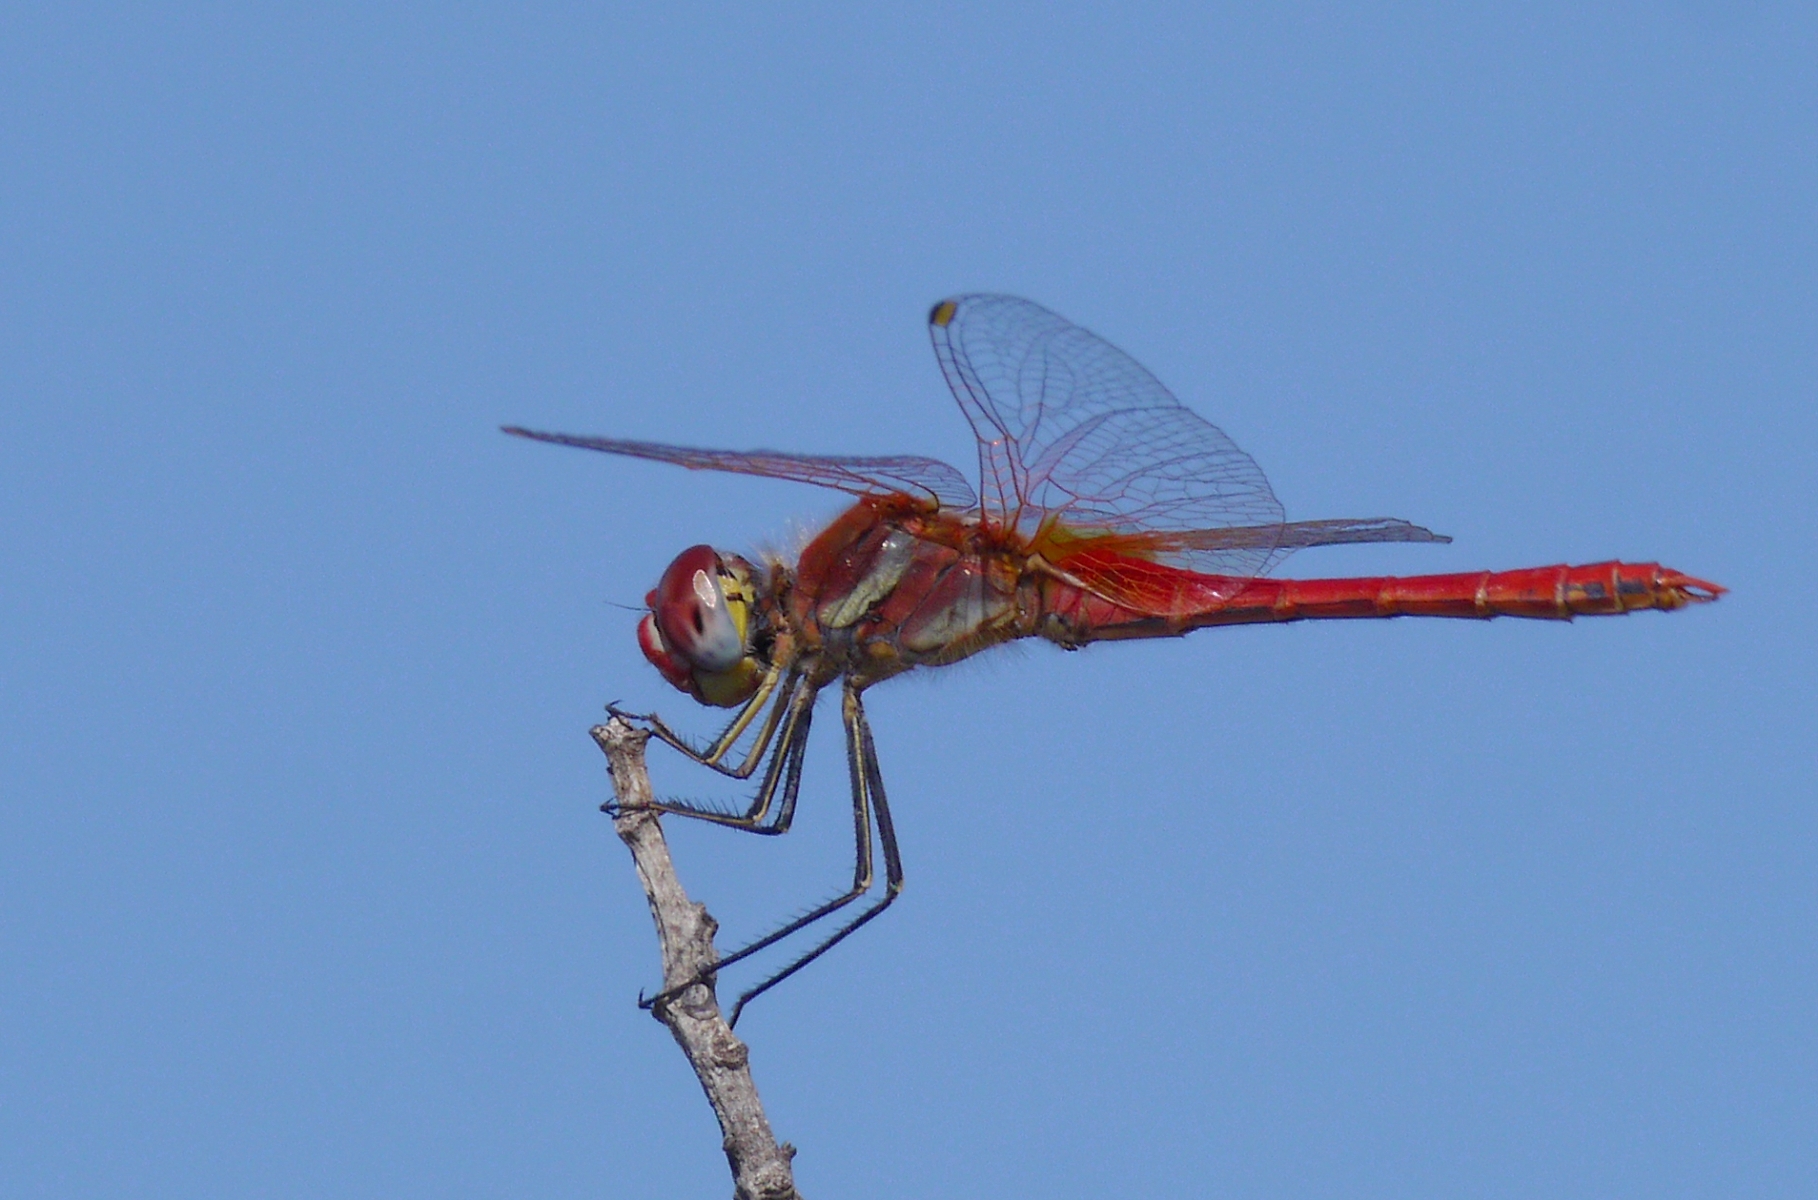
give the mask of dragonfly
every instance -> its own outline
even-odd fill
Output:
[[[856,499],[790,562],[777,554],[757,561],[703,544],[681,551],[649,593],[637,633],[640,649],[666,681],[704,706],[738,710],[711,743],[693,743],[654,714],[637,716],[655,737],[697,764],[742,781],[759,776],[755,794],[741,811],[676,799],[656,802],[656,810],[767,836],[786,833],[794,819],[813,712],[820,692],[838,682],[856,842],[851,887],[717,961],[702,979],[839,913],[846,915],[833,932],[737,998],[731,1024],[752,1000],[796,973],[885,911],[902,891],[904,873],[863,695],[872,685],[919,668],[946,666],[1016,639],[1041,638],[1073,651],[1094,642],[1179,636],[1206,627],[1253,623],[1403,617],[1572,619],[1650,609],[1668,611],[1715,600],[1727,589],[1655,563],[1608,562],[1427,576],[1287,579],[1266,574],[1297,549],[1358,543],[1445,543],[1451,539],[1399,518],[1289,521],[1259,466],[1222,431],[1181,404],[1148,370],[1110,343],[1033,302],[1008,295],[966,294],[936,303],[927,323],[940,368],[977,441],[978,487],[953,465],[921,456],[820,456],[765,450],[740,452],[505,427],[519,437],[688,467],[791,480],[846,492]],[[874,847],[883,860],[883,887],[876,890]],[[678,987],[642,1003],[671,1000]]]

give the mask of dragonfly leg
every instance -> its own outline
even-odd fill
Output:
[[[873,880],[871,827],[874,820],[885,869],[885,888],[878,900],[827,938],[777,972],[740,995],[727,1021],[734,1027],[746,1004],[810,964],[887,908],[901,892],[904,875],[870,728],[857,689],[848,681],[843,698],[843,715],[846,731],[854,813],[856,861],[852,888],[763,938],[719,960],[715,969],[746,957],[845,907],[870,891]]]
[[[780,734],[758,791],[744,813],[730,812],[677,800],[659,800],[645,807],[650,811],[671,813],[753,833],[776,835],[787,831],[793,819],[817,688],[792,677],[777,703],[777,713],[782,713]],[[774,713],[765,726],[776,726],[777,718]],[[777,811],[774,820],[769,816],[774,803]],[[780,789],[781,801],[776,803]]]
[[[672,731],[657,714],[629,714],[608,705],[610,714],[644,723],[656,737],[692,761],[734,778],[749,778],[762,760],[781,716],[788,706],[788,698],[799,679],[799,674],[791,670],[788,682],[770,710],[751,747],[739,765],[728,768],[723,761],[770,700],[785,672],[785,666],[780,662],[772,665],[758,689],[734,718],[706,749],[699,748],[689,739]]]
[[[647,1009],[663,1004],[722,968],[738,962],[773,945],[845,907],[869,892],[874,881],[871,827],[875,818],[885,866],[886,888],[879,900],[823,941],[739,997],[727,1022],[734,1026],[746,1003],[799,971],[882,912],[900,892],[904,880],[894,830],[886,802],[872,735],[857,691],[848,683],[842,700],[851,778],[855,840],[855,865],[852,889],[823,903],[751,943],[720,957],[702,975],[638,1002]],[[791,816],[796,792],[792,787],[785,796],[786,812],[779,812],[778,823],[787,828],[786,817]]]

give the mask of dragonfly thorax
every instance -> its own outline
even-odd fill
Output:
[[[755,648],[753,570],[751,564],[735,554],[721,554],[705,544],[687,548],[671,564],[645,600],[650,610],[639,624],[638,639],[643,653],[670,683],[706,705],[735,707],[751,697],[760,685],[765,670]]]

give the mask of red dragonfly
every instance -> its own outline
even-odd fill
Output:
[[[701,544],[681,552],[649,595],[637,636],[643,652],[669,682],[702,704],[740,710],[711,744],[697,748],[653,715],[642,718],[655,736],[701,765],[743,780],[764,769],[756,796],[742,813],[665,800],[661,810],[762,834],[783,834],[793,819],[814,702],[821,689],[840,679],[856,838],[856,865],[850,889],[717,962],[716,968],[741,960],[854,903],[873,889],[873,828],[884,865],[884,888],[871,904],[807,952],[739,997],[731,1015],[881,913],[899,894],[903,873],[862,694],[871,685],[918,667],[946,665],[1016,638],[1042,637],[1071,650],[1095,641],[1178,636],[1206,626],[1313,619],[1508,616],[1553,619],[1675,608],[1715,599],[1726,589],[1655,564],[1605,563],[1446,575],[1289,580],[1263,577],[1291,551],[1312,546],[1375,542],[1448,542],[1423,527],[1389,518],[1289,521],[1258,466],[1221,431],[1183,406],[1143,366],[1098,337],[1030,301],[1004,295],[964,295],[935,304],[928,323],[940,367],[979,444],[980,491],[954,466],[924,457],[829,457],[769,451],[736,452],[506,428],[522,437],[705,469],[796,480],[853,493],[859,499],[808,544],[793,565],[776,558],[760,563]]]

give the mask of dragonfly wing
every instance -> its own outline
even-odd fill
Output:
[[[1280,556],[1283,511],[1258,465],[1219,429],[1187,409],[1144,367],[1099,337],[1030,301],[1003,295],[966,295],[943,301],[931,311],[930,331],[943,372],[979,441],[982,501],[986,515],[1033,536],[1049,516],[1079,531],[1186,532],[1240,528],[1251,531],[1224,544],[1182,544],[1168,555],[1178,564],[1203,573],[1241,577],[1261,574]]]
[[[1311,546],[1388,542],[1449,543],[1451,538],[1398,519],[1376,518],[1356,520],[1318,520],[1270,526],[1229,526],[1221,529],[1084,534],[1069,530],[1050,538],[1049,561],[1080,587],[1126,608],[1158,617],[1180,619],[1202,614],[1242,592],[1254,578],[1179,570],[1167,564],[1198,553],[1255,550],[1280,554]]]
[[[694,448],[646,442],[551,433],[510,426],[502,428],[505,433],[530,439],[675,464],[688,468],[763,476],[813,484],[859,495],[905,493],[930,499],[946,510],[965,511],[977,505],[972,489],[961,471],[944,462],[917,456],[816,456],[764,450],[745,452]]]
[[[1268,544],[1281,551],[1320,546],[1371,543],[1450,543],[1453,539],[1404,520],[1389,518],[1335,519],[1292,522],[1275,526],[1235,526],[1218,529],[1187,531],[1177,535],[1158,534],[1155,540],[1160,543],[1176,543],[1181,550],[1209,550]],[[1164,553],[1175,548],[1171,545],[1163,547]]]

